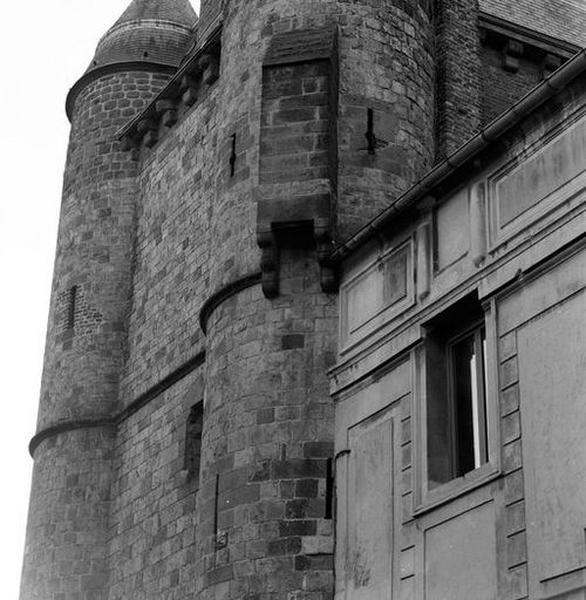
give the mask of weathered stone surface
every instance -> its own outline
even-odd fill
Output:
[[[446,149],[473,132],[480,109],[476,93],[465,97],[465,115],[459,120],[463,92],[472,84],[477,38],[474,2],[457,0],[444,18],[437,55],[430,0],[253,0],[226,2],[202,1],[199,41],[219,44],[213,57],[200,56],[208,46],[192,48],[203,82],[180,70],[175,98],[162,97],[136,121],[147,138],[124,147],[115,136],[156,97],[170,75],[141,71],[103,73],[77,91],[72,118],[39,423],[43,438],[35,440],[35,467],[22,599],[65,600],[331,600],[333,591],[333,476],[348,455],[346,440],[334,449],[334,404],[329,393],[328,371],[335,361],[339,332],[337,299],[323,283],[324,260],[333,242],[356,232],[420,178],[437,158],[437,125],[442,126]],[[350,375],[366,386],[379,359],[387,365],[359,410],[381,411],[394,403],[392,418],[378,432],[389,448],[391,436],[397,445],[377,462],[386,482],[397,469],[393,500],[373,501],[365,484],[360,502],[373,506],[396,534],[403,576],[398,588],[408,593],[420,588],[415,565],[420,532],[412,515],[418,492],[419,399],[406,361],[394,366],[391,391],[383,388],[392,353],[419,343],[415,326],[402,320],[397,337],[377,344],[375,359]],[[356,300],[356,326],[367,323],[350,342],[361,344],[408,310],[448,293],[466,273],[469,237],[455,237],[453,229],[469,222],[448,211],[424,215],[425,236],[407,232],[384,257],[365,268],[380,292],[371,306]],[[493,511],[508,530],[499,561],[510,569],[506,592],[526,593],[525,494],[519,370],[514,334],[521,312],[501,316],[500,398],[502,442],[502,507],[481,501],[479,536]],[[190,414],[202,402],[201,455],[189,456]],[[277,292],[270,299],[262,294],[260,268],[275,260],[279,267]],[[522,80],[514,94],[497,93],[483,105],[483,115],[511,99],[527,82]],[[261,256],[259,228],[264,239],[282,236],[275,255]],[[436,104],[436,55],[444,68],[442,111]],[[539,121],[509,146],[536,143]],[[414,283],[427,263],[425,294]],[[382,591],[387,563],[376,563]],[[485,544],[474,548],[481,560],[491,555]],[[468,199],[465,189],[455,212],[460,216]],[[352,407],[347,419],[369,420]],[[444,527],[455,539],[460,527],[452,523]],[[435,570],[442,591],[451,584]],[[527,73],[521,57],[516,82]],[[377,444],[366,436],[356,448]],[[368,531],[375,535],[380,527],[371,521]],[[365,575],[353,561],[358,581]],[[439,264],[429,258],[436,247]]]

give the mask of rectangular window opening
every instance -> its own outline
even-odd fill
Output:
[[[235,169],[237,157],[236,150],[236,134],[234,133],[231,137],[231,151],[229,163],[230,165],[230,177],[233,177],[235,174]]]
[[[324,519],[332,519],[334,510],[334,482],[333,459],[329,458],[326,464],[326,478],[325,501],[325,510]]]
[[[432,489],[455,478],[462,477],[489,462],[489,453],[487,411],[487,346],[483,310],[475,296],[465,298],[430,323],[428,327],[426,345],[426,418],[428,488]]]
[[[200,401],[191,408],[186,425],[185,451],[184,458],[184,468],[191,478],[199,479],[201,456],[202,431],[203,427],[203,401]]]
[[[454,461],[453,470],[455,476],[462,476],[486,463],[488,459],[485,400],[486,396],[485,357],[485,327],[479,327],[449,345],[448,352],[448,365],[450,380],[449,393],[454,402],[453,421],[455,431],[453,437],[455,446],[453,450]]]
[[[368,146],[367,145],[368,154],[373,155],[376,153],[376,136],[374,130],[374,112],[372,108],[367,108],[367,130],[365,134]]]

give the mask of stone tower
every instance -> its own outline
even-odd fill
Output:
[[[112,479],[113,427],[119,407],[119,385],[123,361],[129,307],[136,218],[135,214],[137,163],[115,138],[116,131],[141,111],[166,83],[191,44],[196,16],[188,0],[169,2],[135,0],[100,41],[91,64],[67,96],[67,113],[72,125],[66,165],[37,432],[30,448],[35,460],[21,598],[25,598],[106,597],[108,574],[108,511]]]
[[[335,496],[334,409],[327,372],[336,362],[339,323],[337,293],[339,274],[331,250],[377,216],[478,129],[481,121],[480,40],[476,0],[202,0],[199,21],[187,0],[135,0],[99,43],[93,63],[67,96],[72,129],[66,170],[38,429],[30,446],[35,462],[21,600],[121,600],[166,598],[176,600],[332,600],[334,591],[334,530]]]
[[[329,397],[327,371],[335,359],[336,312],[335,275],[326,259],[335,237],[355,229],[378,211],[383,198],[398,195],[432,163],[433,125],[431,7],[428,2],[394,3],[271,0],[263,2],[226,2],[222,12],[221,66],[214,101],[213,191],[209,207],[209,282],[202,320],[206,332],[205,399],[195,553],[197,598],[330,598],[333,587],[332,476],[333,452],[333,405]],[[209,1],[202,4],[200,28],[208,32],[221,3]]]

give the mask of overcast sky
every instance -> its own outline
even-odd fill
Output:
[[[4,489],[0,495],[0,561],[1,569],[0,598],[8,600],[17,600],[22,559],[32,463],[27,450],[28,441],[34,433],[38,400],[63,171],[69,128],[64,109],[65,96],[68,90],[89,64],[98,40],[125,9],[131,0],[29,0],[22,2],[5,0],[2,7],[3,32],[0,41],[1,78],[0,83],[0,113],[2,120],[0,139],[0,270],[0,378],[4,411],[0,441],[0,470]],[[195,10],[199,10],[199,0],[192,0]]]

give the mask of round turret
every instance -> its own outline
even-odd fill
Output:
[[[331,598],[333,583],[333,410],[326,373],[336,352],[336,297],[330,293],[327,264],[318,264],[333,238],[351,234],[410,186],[433,161],[433,30],[431,4],[428,0],[346,1],[249,0],[224,3],[221,72],[216,113],[218,124],[218,174],[211,220],[209,279],[218,289],[207,323],[206,383],[197,543],[200,598]],[[221,2],[209,0],[202,5],[199,36],[204,39]]]
[[[189,0],[167,0],[160,2],[156,0],[135,0],[101,39],[97,46],[95,54],[83,77],[73,86],[68,96],[66,105],[67,113],[70,119],[75,101],[81,89],[90,81],[106,73],[117,71],[140,70],[166,72],[173,72],[187,53],[193,41],[197,16]]]
[[[30,447],[35,461],[22,581],[21,598],[51,600],[66,597],[102,599],[108,597],[108,511],[121,373],[123,368],[132,280],[132,260],[134,255],[137,163],[129,152],[124,152],[116,136],[119,130],[149,104],[174,73],[190,43],[195,15],[188,0],[136,0],[100,41],[93,64],[68,94],[67,109],[72,125],[66,165],[37,431]]]

